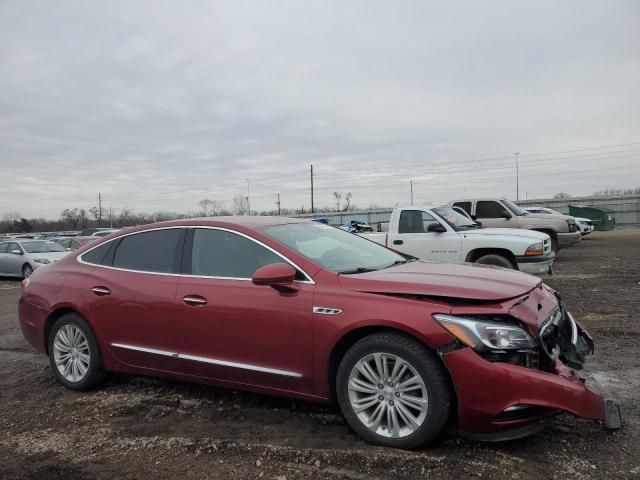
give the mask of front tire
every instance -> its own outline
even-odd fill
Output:
[[[511,261],[507,258],[501,255],[497,254],[488,254],[480,257],[476,259],[474,263],[497,266],[510,269],[515,269],[515,267]]]
[[[351,427],[368,442],[383,446],[408,449],[419,447],[432,440],[440,433],[449,416],[451,403],[451,390],[448,375],[440,361],[428,348],[416,340],[401,334],[389,332],[370,335],[356,342],[344,356],[339,366],[336,381],[336,391],[338,402],[345,418]]]
[[[22,269],[22,274],[24,279],[26,279],[30,277],[33,272],[33,268],[29,264],[25,264]]]
[[[99,349],[94,333],[86,321],[78,315],[73,313],[68,313],[56,320],[49,333],[48,342],[48,349],[51,366],[56,377],[65,387],[74,390],[88,390],[99,384],[104,378],[105,374]]]

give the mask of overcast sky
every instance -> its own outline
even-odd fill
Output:
[[[0,213],[16,210],[27,216],[57,217],[65,207],[91,208],[102,191],[106,206],[153,210],[193,211],[202,197],[229,202],[236,193],[245,194],[249,177],[253,209],[274,209],[275,193],[281,193],[283,207],[309,207],[309,165],[316,170],[316,206],[332,205],[332,191],[352,192],[356,206],[408,204],[410,179],[415,181],[416,203],[443,202],[456,197],[493,194],[516,198],[513,152],[520,152],[520,195],[541,198],[562,191],[584,195],[603,188],[640,186],[640,1],[392,1],[231,1],[115,2],[3,0],[0,4]]]

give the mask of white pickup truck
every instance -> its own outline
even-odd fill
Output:
[[[550,273],[555,256],[551,248],[550,236],[545,233],[521,229],[483,228],[472,220],[449,207],[428,208],[411,206],[395,208],[392,213],[387,232],[360,234],[364,237],[398,251],[423,259],[454,263],[471,262],[492,265],[519,270],[532,274]]]

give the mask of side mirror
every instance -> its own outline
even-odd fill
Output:
[[[292,285],[296,275],[296,271],[291,265],[281,262],[283,263],[276,263],[264,266],[255,271],[252,277],[252,283],[261,286],[269,286],[281,292],[294,292],[298,289]]]
[[[443,233],[447,231],[445,227],[439,223],[430,223],[427,228],[427,232],[438,233]]]
[[[477,220],[474,221],[474,222],[477,226],[481,227],[483,226],[482,222],[481,222]]]
[[[23,254],[21,250],[17,249],[15,249],[11,251],[11,254],[21,255]]]
[[[505,219],[508,220],[512,218],[512,214],[510,213],[506,210],[502,210],[500,213],[500,217]]]

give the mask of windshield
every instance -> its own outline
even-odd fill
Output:
[[[66,252],[65,248],[54,242],[50,241],[32,241],[30,242],[22,242],[21,244],[24,249],[27,253],[37,253],[60,252]]]
[[[464,230],[482,228],[477,223],[453,209],[449,207],[438,207],[431,210],[440,217],[456,231]]]
[[[502,203],[505,205],[512,211],[512,213],[518,216],[527,215],[528,213],[520,207],[511,201],[503,198]]]
[[[408,262],[406,258],[390,250],[364,238],[337,228],[315,222],[311,223],[297,223],[267,227],[262,231],[268,236],[294,250],[325,268],[340,273],[359,273],[387,268],[393,265]]]

